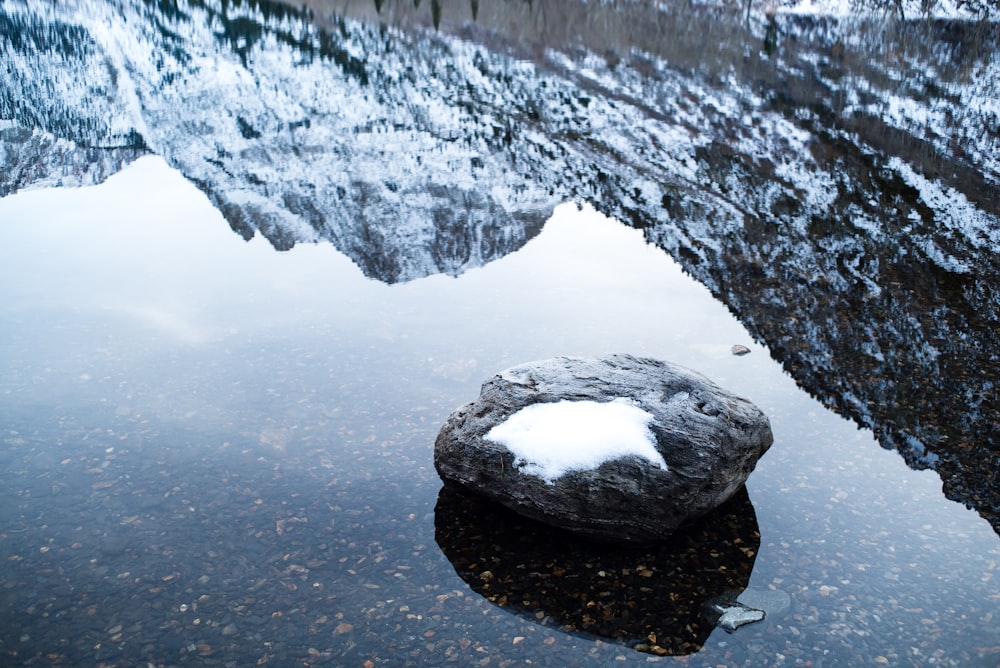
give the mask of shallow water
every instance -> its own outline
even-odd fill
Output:
[[[722,306],[639,232],[574,205],[560,207],[538,236],[516,252],[455,278],[437,275],[391,286],[371,280],[331,246],[302,244],[280,254],[260,238],[244,243],[202,194],[158,158],[143,158],[99,187],[27,191],[0,200],[0,556],[0,653],[9,665],[254,665],[440,665],[596,665],[683,661],[687,665],[997,665],[1000,655],[995,616],[1000,596],[1000,540],[985,519],[944,497],[935,473],[912,470],[865,431],[810,398]],[[482,379],[515,363],[562,354],[595,355],[609,352],[649,355],[684,363],[752,400],[770,416],[776,441],[747,483],[751,507],[733,511],[750,548],[724,558],[711,532],[687,539],[684,572],[709,580],[730,569],[747,570],[750,591],[785,598],[765,619],[728,634],[692,617],[684,644],[564,632],[568,611],[487,599],[461,559],[486,533],[486,555],[517,574],[509,554],[550,570],[545,582],[581,580],[572,600],[603,599],[606,590],[639,575],[647,590],[632,598],[635,617],[674,586],[672,552],[618,552],[571,542],[547,543],[546,532],[504,516],[464,530],[469,541],[448,542],[434,523],[457,512],[443,500],[432,460],[433,437],[451,409],[475,397]],[[660,657],[631,649],[642,642],[688,658]],[[532,585],[530,574],[512,586],[524,598]],[[749,356],[731,355],[733,343],[751,347]]]

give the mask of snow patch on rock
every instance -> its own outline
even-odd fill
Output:
[[[524,472],[537,476],[549,483],[571,471],[593,469],[608,461],[629,456],[638,456],[667,471],[667,465],[655,446],[655,439],[648,425],[655,417],[625,397],[608,402],[563,400],[558,402],[534,404],[521,409],[489,431],[485,438],[506,446],[516,457],[514,464]]]

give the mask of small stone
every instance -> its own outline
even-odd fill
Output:
[[[740,356],[747,355],[752,351],[746,345],[737,344],[732,346],[731,351],[733,355]]]
[[[336,627],[334,631],[336,635],[343,635],[351,632],[354,628],[352,624],[344,622],[340,622]]]

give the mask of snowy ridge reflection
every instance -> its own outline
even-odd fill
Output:
[[[641,30],[599,33],[604,41],[560,41],[548,51],[515,36],[453,21],[456,38],[412,27],[400,29],[323,14],[324,32],[303,12],[270,2],[30,2],[4,2],[0,112],[7,134],[30,139],[36,151],[11,150],[4,139],[3,193],[34,184],[97,180],[140,151],[155,150],[199,186],[245,239],[259,232],[280,250],[302,242],[331,241],[372,277],[392,283],[436,273],[456,274],[514,251],[535,235],[554,204],[577,198],[639,228],[726,303],[810,393],[876,433],[883,446],[898,449],[912,467],[935,467],[949,497],[974,507],[1000,531],[1000,444],[995,433],[1000,332],[1000,271],[994,259],[1000,240],[1000,138],[997,134],[999,69],[996,26],[944,21],[903,24],[848,24],[805,17],[756,17],[748,24],[715,11],[670,13],[636,4],[619,24]]]
[[[435,512],[435,541],[468,586],[495,605],[555,629],[602,638],[660,655],[686,655],[699,651],[714,627],[705,619],[705,606],[714,598],[747,588],[760,542],[756,515],[745,486],[727,503],[662,545],[640,548],[590,542],[516,515],[499,505],[448,485],[440,490]]]

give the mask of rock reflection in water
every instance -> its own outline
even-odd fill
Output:
[[[699,651],[713,628],[704,618],[705,604],[729,592],[747,588],[760,542],[757,519],[745,486],[730,501],[664,544],[635,548],[590,542],[521,517],[503,507],[470,493],[446,485],[440,492],[436,508],[436,541],[459,575],[476,592],[498,606],[537,622],[558,625],[565,631],[607,639],[659,655],[685,655]]]

